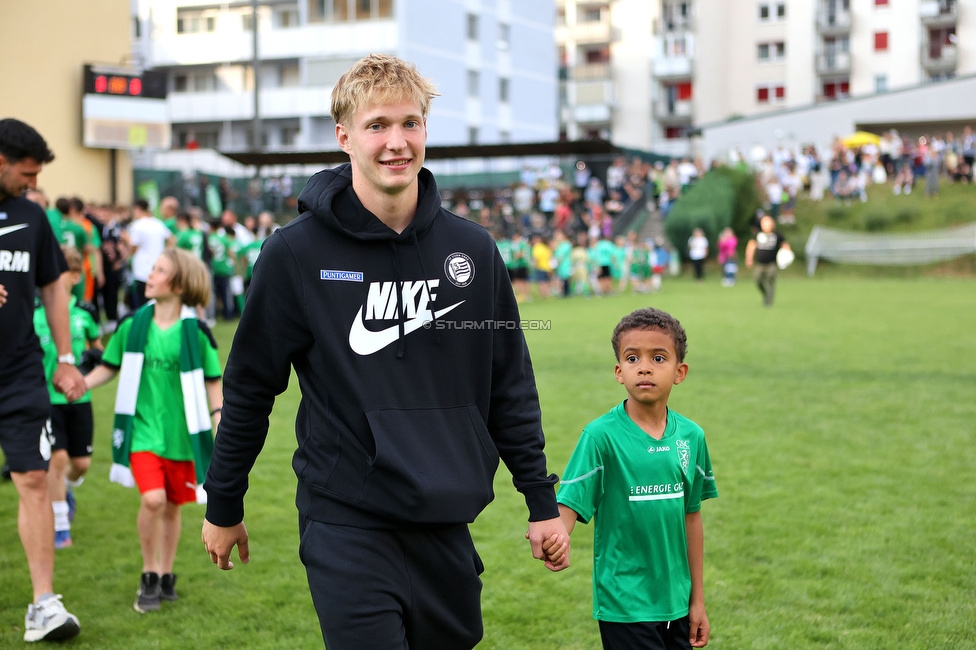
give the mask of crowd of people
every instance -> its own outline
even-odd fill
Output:
[[[819,201],[828,194],[841,203],[868,202],[868,188],[874,185],[887,185],[895,195],[908,195],[920,188],[928,198],[938,196],[940,182],[973,184],[974,180],[973,166],[976,155],[976,136],[967,125],[958,137],[951,131],[910,137],[892,129],[878,136],[844,138],[836,137],[824,155],[812,144],[793,150],[781,144],[768,153],[758,151],[757,179],[767,212],[781,224],[795,224],[794,208],[797,199],[805,191],[811,199]],[[747,165],[741,152],[733,150],[730,155],[731,162]]]
[[[215,219],[210,219],[202,208],[193,205],[183,206],[176,197],[164,197],[157,206],[150,206],[145,199],[136,200],[131,206],[88,203],[77,197],[60,197],[52,204],[41,189],[28,190],[25,197],[44,208],[55,235],[63,245],[76,251],[82,258],[81,278],[71,291],[78,301],[90,303],[104,333],[113,332],[120,318],[146,304],[146,284],[154,262],[167,247],[173,246],[187,251],[206,265],[212,281],[212,298],[201,314],[212,327],[217,316],[230,320],[239,315],[246,290],[262,241],[279,226],[270,210],[246,218],[241,222],[232,210],[225,210]]]

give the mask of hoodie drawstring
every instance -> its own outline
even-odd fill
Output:
[[[397,247],[395,241],[390,240],[390,244],[393,254],[394,267],[396,279],[394,286],[394,291],[398,293],[394,297],[397,307],[398,333],[398,342],[396,354],[396,358],[400,359],[404,357],[405,349],[405,332],[404,328],[405,318],[405,307],[403,304],[402,275],[399,262]]]

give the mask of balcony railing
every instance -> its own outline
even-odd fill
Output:
[[[931,45],[922,45],[920,59],[922,67],[928,72],[933,73],[942,73],[951,71],[955,71],[958,61],[958,53],[956,45],[943,45],[940,47],[934,47]]]
[[[832,12],[822,10],[817,13],[817,27],[819,32],[824,35],[847,33],[851,28],[851,15],[849,11],[840,10]]]
[[[691,120],[693,112],[692,100],[685,100],[669,101],[665,99],[660,99],[654,102],[653,107],[654,117],[660,121],[683,122],[687,122]]]
[[[578,44],[587,44],[610,43],[612,39],[612,28],[608,18],[602,18],[602,20],[581,22],[574,25],[562,25],[556,27],[556,42],[563,43],[569,40],[573,40]]]
[[[927,27],[948,27],[956,24],[957,20],[957,9],[955,0],[921,0],[919,7],[919,13],[922,23]]]
[[[611,78],[610,63],[590,63],[588,64],[583,64],[571,67],[568,70],[570,79],[578,81],[607,80]]]
[[[825,75],[849,73],[851,69],[851,60],[849,52],[822,52],[817,55],[816,62],[817,74]]]

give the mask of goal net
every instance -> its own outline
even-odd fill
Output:
[[[901,234],[879,234],[845,231],[817,226],[812,231],[805,247],[808,275],[814,275],[819,259],[825,259],[837,263],[900,266],[929,264],[953,259],[976,252],[976,223],[944,230]]]

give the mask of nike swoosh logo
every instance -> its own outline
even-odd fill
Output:
[[[28,227],[28,224],[24,223],[25,224],[19,224],[17,225],[0,228],[0,236],[2,236]]]
[[[377,331],[368,330],[362,320],[363,307],[359,307],[349,334],[349,344],[352,350],[363,357],[372,354],[395,342],[399,337],[399,325],[394,325],[385,329]],[[425,323],[441,317],[466,301],[462,301],[438,311],[433,312],[433,318],[429,318],[430,312],[404,322],[404,336],[422,328]]]

